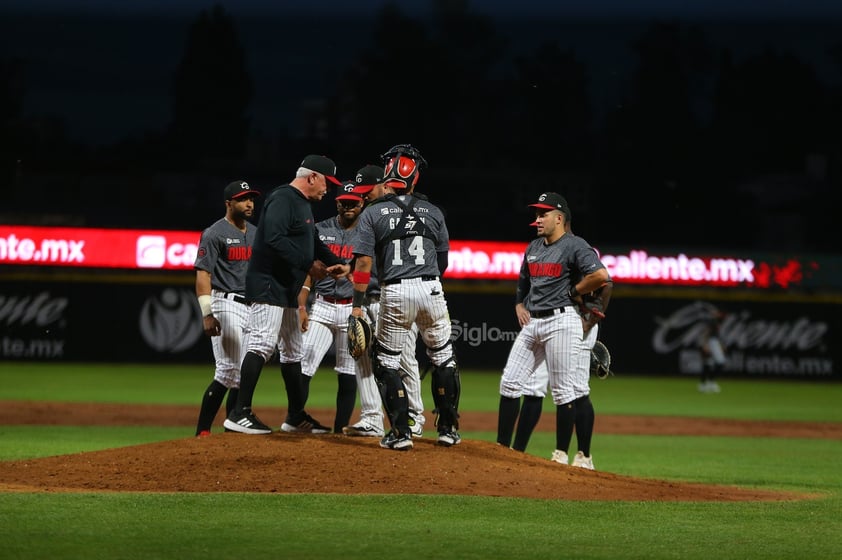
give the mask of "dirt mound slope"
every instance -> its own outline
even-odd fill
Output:
[[[560,500],[692,501],[801,500],[812,496],[732,487],[643,479],[559,465],[543,458],[516,452],[489,442],[465,439],[459,446],[447,448],[436,445],[431,429],[407,453],[381,449],[376,438],[355,438],[334,434],[316,436],[275,432],[263,437],[220,432],[215,426],[212,437],[182,439],[121,448],[3,463],[0,472],[0,491],[94,491],[326,493],[353,494],[422,494],[475,495]],[[9,401],[0,404],[0,424],[93,425],[193,425],[197,411],[195,407],[146,405],[141,406],[51,403],[21,403]],[[783,437],[825,437],[842,440],[842,425],[832,424],[755,423],[676,418],[618,417],[598,416],[597,433],[669,433],[691,435],[756,435]],[[466,413],[461,419],[463,431],[496,431],[495,413]],[[272,426],[283,421],[283,408],[260,410],[261,417]],[[317,419],[332,419],[333,410],[312,410]],[[552,430],[552,419],[544,415],[538,429]]]
[[[647,480],[559,465],[549,460],[519,453],[485,441],[466,440],[451,449],[438,446],[433,438],[418,438],[414,449],[405,453],[381,449],[376,438],[352,438],[340,435],[304,435],[276,433],[265,436],[246,436],[228,432],[205,438],[189,438],[100,451],[3,463],[0,487],[10,490],[69,491],[229,492],[380,494],[429,494],[472,495],[575,500],[690,501],[796,500],[795,495],[726,487]]]

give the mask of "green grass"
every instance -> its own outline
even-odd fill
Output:
[[[413,489],[418,495],[384,496],[337,495],[50,493],[0,493],[0,559],[77,558],[141,559],[245,557],[251,559],[389,558],[396,560],[429,556],[453,558],[631,558],[722,559],[802,557],[815,559],[838,558],[842,549],[842,442],[816,439],[601,435],[596,431],[593,454],[599,470],[632,476],[807,493],[821,497],[802,501],[741,503],[574,502],[431,495],[435,486]],[[695,378],[617,377],[591,383],[598,413],[796,421],[842,422],[842,385],[788,381],[722,380],[723,393],[705,396],[695,391]],[[196,406],[213,372],[209,366],[152,366],[4,363],[0,369],[0,400],[186,404]],[[0,426],[0,461],[57,455],[185,437],[184,427],[124,427]],[[499,372],[463,372],[462,410],[496,411]],[[278,368],[266,367],[255,396],[255,406],[284,406],[283,389]],[[336,376],[326,369],[315,376],[311,388],[311,407],[332,407]],[[546,457],[555,445],[553,434],[535,433],[528,451]],[[494,440],[492,432],[465,432],[466,439]]]

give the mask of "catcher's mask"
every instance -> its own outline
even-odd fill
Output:
[[[427,167],[427,162],[416,148],[408,144],[400,144],[393,147],[381,156],[384,163],[385,172],[383,182],[388,186],[394,189],[406,189],[415,186],[419,177],[419,172]]]

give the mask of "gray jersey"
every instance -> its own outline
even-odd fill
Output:
[[[342,228],[337,217],[333,217],[316,223],[317,234],[320,240],[338,257],[347,263],[353,258],[359,237],[359,231],[357,226],[347,229]],[[342,299],[353,297],[353,283],[345,278],[336,280],[328,276],[314,283],[313,291],[324,296]],[[379,294],[379,289],[376,274],[372,273],[368,293],[370,295]]]
[[[202,232],[195,262],[193,267],[211,273],[211,283],[212,289],[240,294],[245,294],[245,274],[251,254],[257,227],[247,222],[245,234],[223,217]]]
[[[543,238],[534,239],[526,249],[518,283],[516,301],[523,304],[530,311],[554,309],[574,305],[568,296],[569,288],[580,278],[604,267],[593,248],[583,239],[571,233],[567,233],[552,244],[546,244]]]
[[[449,234],[441,210],[425,199],[412,195],[391,196],[387,195],[366,207],[360,216],[358,228],[360,237],[358,246],[353,250],[357,254],[374,257],[378,265],[377,274],[381,284],[400,279],[427,276],[432,277],[440,275],[436,253],[449,251]],[[412,212],[405,213],[397,201],[407,205]]]
[[[339,223],[337,216],[316,223],[317,236],[331,251],[335,255],[340,258],[346,263],[351,260],[356,240],[356,228],[344,229]],[[353,284],[345,278],[337,280],[328,276],[315,282],[313,286],[313,291],[327,297],[346,299],[353,297]]]

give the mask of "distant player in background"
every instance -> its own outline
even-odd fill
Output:
[[[246,181],[233,181],[224,188],[225,215],[202,232],[194,267],[196,271],[196,293],[202,313],[204,333],[211,338],[215,367],[214,379],[206,389],[202,401],[196,431],[198,438],[211,435],[211,427],[227,392],[226,415],[235,407],[240,381],[240,367],[243,351],[244,335],[248,320],[248,308],[244,297],[246,272],[255,236],[256,227],[248,221],[254,215],[254,201],[261,193],[250,188]]]
[[[715,306],[709,303],[699,302],[699,306],[702,310],[702,320],[704,324],[704,331],[700,339],[703,362],[698,390],[703,393],[719,393],[721,389],[716,379],[724,370],[726,359],[723,345],[720,338],[720,329],[726,314]]]

